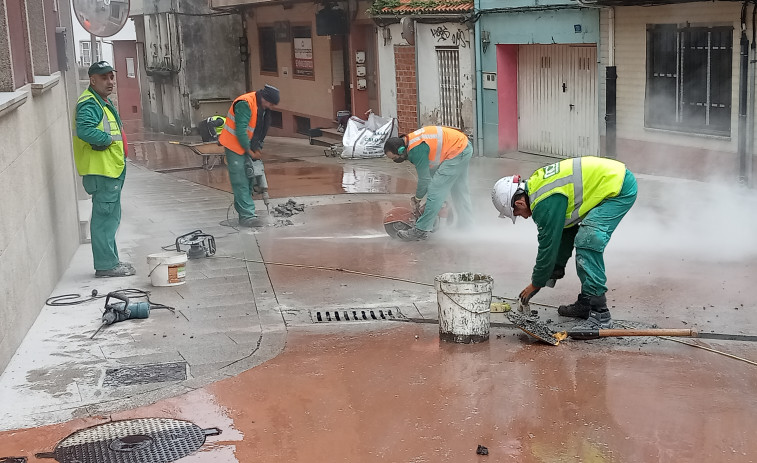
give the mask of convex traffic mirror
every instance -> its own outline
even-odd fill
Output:
[[[123,28],[128,18],[130,7],[130,0],[72,0],[75,14],[77,19],[84,29],[90,33],[100,37],[106,37],[114,35]]]

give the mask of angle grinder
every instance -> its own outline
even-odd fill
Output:
[[[150,307],[149,302],[144,301],[134,302],[130,302],[128,297],[117,292],[111,292],[107,294],[105,302],[105,309],[101,319],[102,322],[100,326],[91,337],[90,339],[95,337],[103,327],[122,321],[129,319],[145,319],[149,317]],[[111,298],[121,301],[112,303],[110,301]]]

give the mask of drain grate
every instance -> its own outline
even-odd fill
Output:
[[[184,361],[175,363],[157,364],[150,364],[107,369],[106,372],[103,386],[124,386],[154,383],[172,381],[182,381],[187,379],[187,365]]]
[[[27,458],[25,457],[0,457],[0,463],[27,463]]]
[[[342,322],[343,321],[380,321],[403,320],[404,316],[400,312],[398,308],[392,308],[356,309],[357,308],[328,311],[311,311],[311,317],[314,323]]]
[[[217,428],[203,429],[190,422],[172,419],[156,418],[146,418],[111,422],[77,431],[61,441],[53,452],[36,454],[36,458],[54,458],[60,463],[166,463],[178,460],[193,453],[203,445],[207,436],[220,434],[221,430]]]

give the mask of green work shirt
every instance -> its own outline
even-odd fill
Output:
[[[100,105],[92,99],[88,99],[78,104],[76,110],[76,135],[82,140],[95,146],[107,146],[111,144],[112,140],[110,135],[101,130],[96,129],[103,117],[103,111]],[[119,126],[122,126],[120,117],[115,107],[109,99],[104,99],[89,86],[89,89],[99,101],[101,105],[108,107],[118,122]]]
[[[532,210],[532,218],[537,226],[538,234],[538,251],[531,278],[533,286],[544,287],[551,276],[556,262],[563,232],[565,228],[565,219],[568,203],[568,198],[561,194],[554,194],[540,201]]]
[[[415,196],[420,199],[424,197],[427,193],[428,187],[432,178],[432,174],[429,163],[429,155],[430,147],[426,142],[422,142],[408,152],[408,159],[416,168],[418,179]]]

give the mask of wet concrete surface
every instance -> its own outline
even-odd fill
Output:
[[[661,339],[566,340],[557,348],[536,343],[518,331],[496,328],[487,344],[452,345],[439,342],[436,324],[393,323],[309,326],[307,310],[341,307],[401,307],[405,316],[432,319],[437,307],[433,276],[450,271],[471,271],[493,276],[493,294],[514,298],[528,283],[536,252],[536,228],[531,220],[512,223],[497,218],[488,194],[498,176],[533,171],[535,161],[473,159],[470,179],[477,226],[466,233],[444,226],[426,242],[404,243],[388,238],[381,222],[387,210],[406,203],[416,184],[409,168],[382,160],[346,161],[316,155],[299,145],[272,142],[266,172],[275,198],[309,196],[305,211],[292,217],[293,226],[263,228],[243,235],[269,264],[249,279],[254,289],[267,282],[286,322],[286,349],[274,359],[237,376],[143,408],[36,429],[0,433],[0,457],[50,450],[71,432],[110,419],[157,416],[191,420],[201,427],[219,426],[225,433],[208,441],[199,454],[181,460],[201,462],[296,461],[405,461],[414,463],[439,461],[596,462],[691,462],[712,461],[747,462],[757,460],[757,445],[751,437],[757,423],[757,366]],[[701,197],[701,185],[640,177],[639,200],[617,230],[605,254],[608,276],[608,303],[615,319],[663,327],[746,334],[756,334],[754,269],[757,245],[751,236],[757,200],[752,193],[742,197],[728,191]],[[198,155],[174,151],[131,159],[171,175],[229,191],[225,165],[204,171]],[[572,259],[565,276],[554,289],[544,289],[531,301],[543,317],[562,323],[553,307],[574,301],[579,287]],[[693,341],[746,359],[757,360],[757,351],[752,343]],[[478,444],[489,447],[489,457],[475,455]],[[694,197],[697,206],[671,207]],[[701,211],[717,211],[719,217],[701,216]],[[344,268],[365,274],[333,271]]]
[[[644,350],[611,348],[601,342],[564,341],[558,348],[529,342],[511,330],[495,329],[489,342],[470,346],[440,342],[436,325],[395,323],[391,326],[372,324],[326,329],[291,330],[285,351],[273,360],[232,378],[154,405],[106,417],[92,417],[60,425],[0,434],[0,456],[23,455],[52,450],[56,443],[78,429],[111,420],[144,417],[162,417],[188,420],[203,428],[220,427],[223,434],[210,438],[201,451],[180,461],[208,462],[291,461],[314,462],[337,461],[449,462],[480,461],[475,452],[478,445],[489,447],[489,461],[546,462],[691,462],[714,461],[749,462],[757,459],[757,442],[752,437],[757,421],[757,399],[752,392],[757,384],[757,368],[682,345],[650,344]],[[749,346],[730,344],[736,353]]]
[[[304,150],[301,144],[272,141],[268,143],[272,148],[264,150],[264,160],[266,175],[269,185],[269,193],[272,198],[279,198],[295,196],[311,196],[350,193],[403,193],[412,194],[415,190],[415,182],[408,178],[400,178],[373,169],[335,160],[329,163],[317,163],[326,156],[319,156],[312,148]],[[161,141],[136,143],[130,155],[132,161],[147,168],[227,192],[232,192],[223,156],[209,156],[206,160],[207,165],[203,168],[203,156],[195,153],[188,147]],[[378,161],[387,163],[386,159]]]

